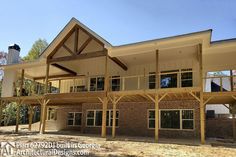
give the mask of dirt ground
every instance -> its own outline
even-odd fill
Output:
[[[0,142],[17,142],[21,145],[40,142],[50,142],[69,143],[92,144],[96,144],[100,146],[95,149],[90,147],[88,149],[87,147],[83,149],[89,152],[89,154],[84,154],[87,156],[102,156],[111,157],[116,156],[139,157],[143,156],[158,157],[177,157],[175,156],[184,157],[236,157],[236,148],[224,147],[214,147],[209,144],[201,145],[197,142],[190,143],[183,141],[176,141],[177,144],[169,144],[176,140],[165,139],[161,140],[160,143],[154,143],[152,140],[143,138],[119,137],[114,140],[108,137],[107,139],[97,136],[93,135],[73,135],[65,134],[67,135],[59,134],[55,134],[49,133],[41,135],[37,133],[22,131],[18,134],[16,134],[9,132],[4,132],[0,130]],[[33,148],[28,148],[25,150],[36,150],[40,149],[35,147]],[[66,156],[64,155],[53,155],[56,156]],[[42,149],[42,151],[46,151],[48,149]],[[70,156],[79,156],[77,155],[67,155]]]

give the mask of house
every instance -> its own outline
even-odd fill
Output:
[[[214,92],[206,90],[206,80],[211,78],[207,76],[208,72],[236,69],[236,40],[226,40],[211,42],[211,36],[212,30],[209,30],[136,43],[118,46],[113,46],[108,42],[74,18],[68,23],[36,61],[23,63],[14,63],[3,66],[5,74],[3,80],[1,103],[1,110],[8,103],[14,101],[18,103],[16,131],[18,132],[20,103],[29,104],[29,115],[32,120],[32,106],[41,106],[40,133],[50,130],[75,130],[79,133],[90,133],[99,134],[103,137],[120,135],[141,136],[153,136],[157,142],[160,137],[172,137],[200,139],[205,144],[205,110],[206,104],[229,104],[233,109],[236,99],[236,91],[232,88],[228,91],[220,89]],[[230,76],[218,76],[219,80],[229,79],[231,86],[235,76],[231,74]],[[33,85],[26,89],[25,80],[31,80]],[[33,121],[29,120],[29,130]],[[233,126],[235,138],[235,120]]]

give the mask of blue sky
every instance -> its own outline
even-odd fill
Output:
[[[39,38],[44,38],[50,43],[73,16],[86,25],[112,44],[119,45],[158,38],[194,32],[209,29],[213,29],[212,40],[218,40],[232,38],[236,38],[236,0],[147,0],[64,0],[42,0],[38,1],[26,0],[2,0],[0,3],[0,50],[7,51],[8,44],[17,43],[21,46],[21,56],[25,56],[28,52],[34,42]]]

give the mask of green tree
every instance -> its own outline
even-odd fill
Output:
[[[32,46],[32,47],[28,53],[27,56],[26,56],[22,59],[25,61],[31,61],[39,58],[39,55],[45,50],[48,45],[47,41],[44,39],[38,39]]]

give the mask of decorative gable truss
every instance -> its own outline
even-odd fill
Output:
[[[57,63],[60,62],[73,60],[78,59],[84,59],[98,57],[107,55],[107,51],[104,47],[104,43],[103,43],[99,40],[96,38],[86,30],[78,25],[76,25],[61,41],[56,47],[49,55],[47,58],[47,62],[59,68]],[[121,62],[118,58],[114,57],[108,57],[123,69],[126,70],[128,69],[126,65]],[[67,71],[69,70],[68,68]]]

